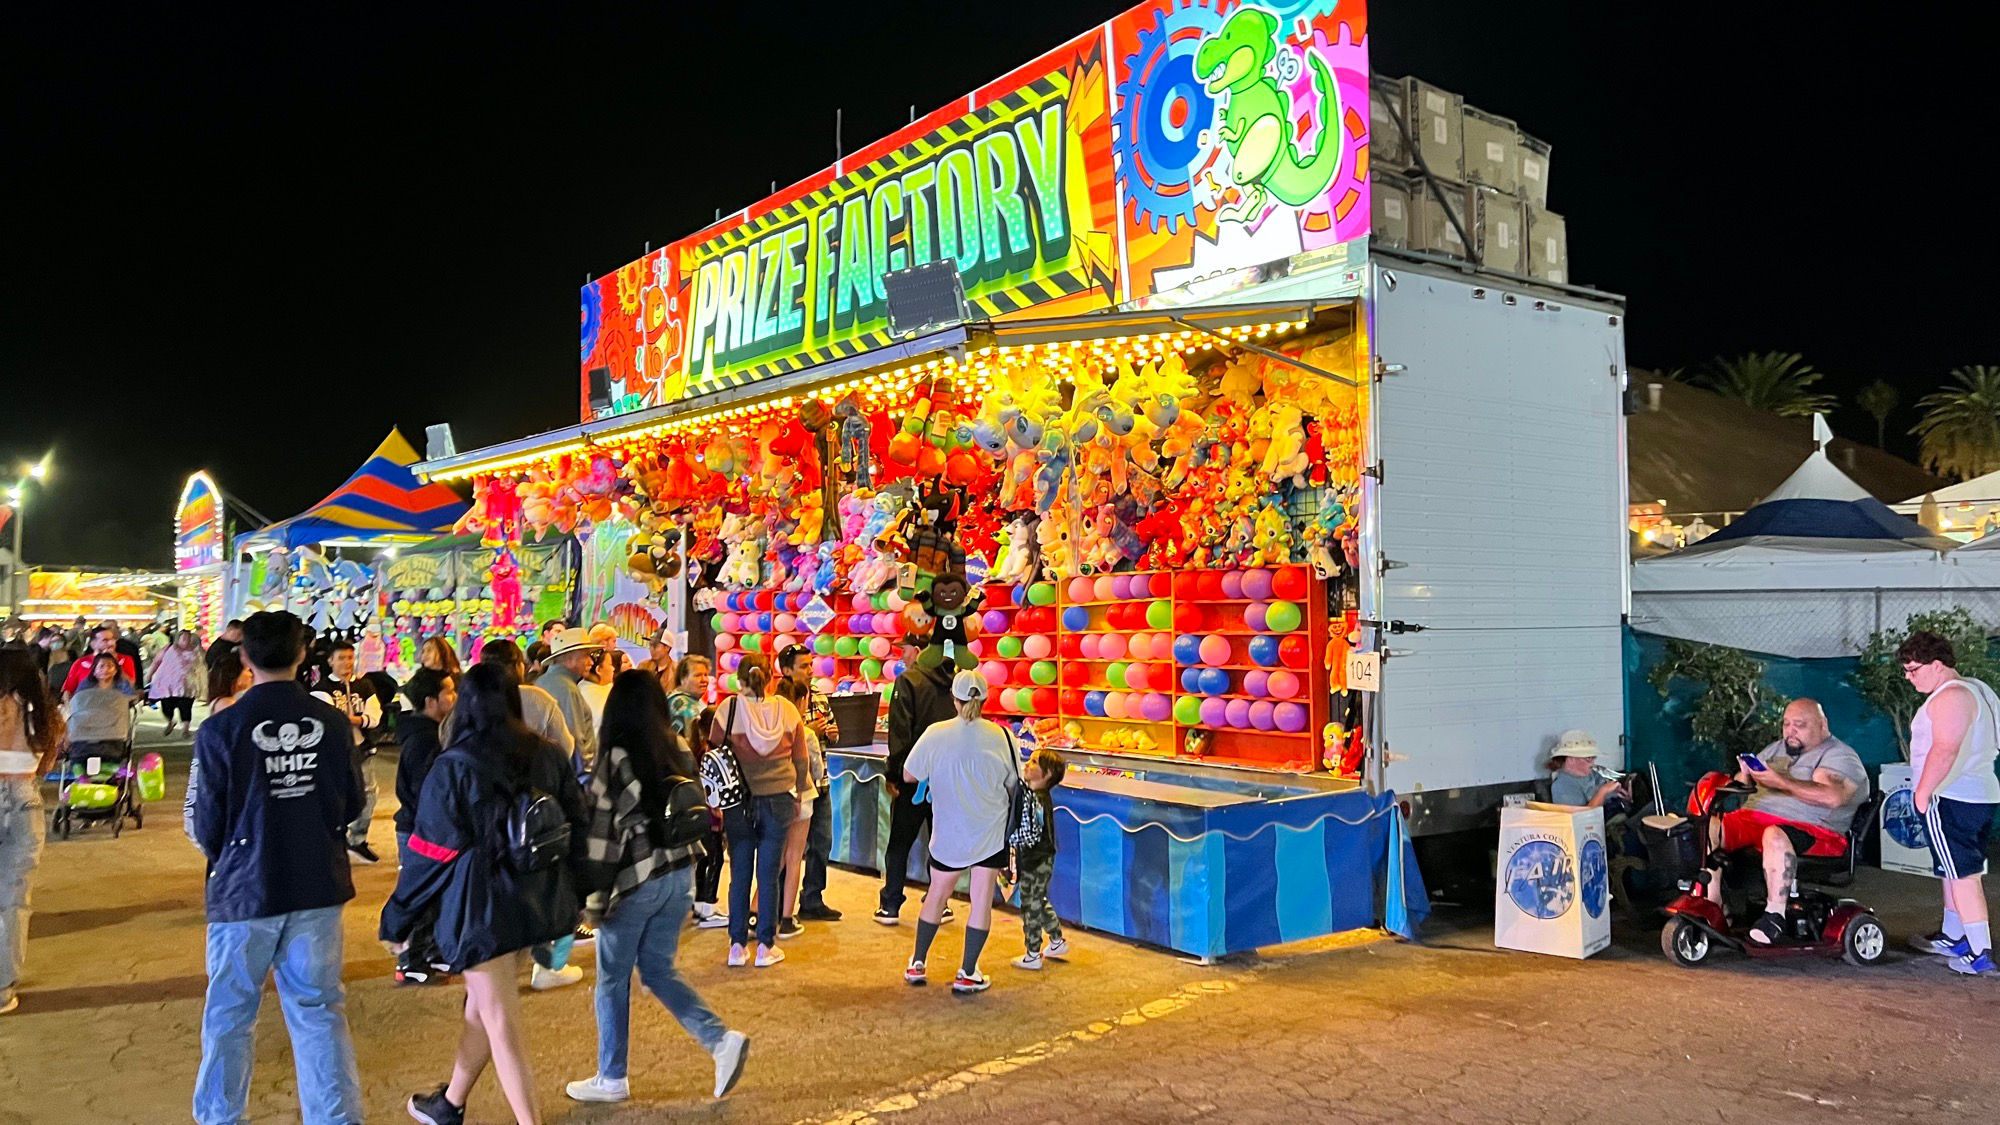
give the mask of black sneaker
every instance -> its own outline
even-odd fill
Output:
[[[406,1109],[412,1118],[427,1125],[463,1125],[465,1118],[464,1107],[451,1104],[446,1095],[446,1086],[441,1085],[432,1092],[412,1094],[406,1101]]]
[[[842,919],[843,913],[829,906],[822,904],[814,906],[804,907],[799,909],[797,916],[798,920],[809,921],[837,922]]]
[[[596,939],[596,930],[587,924],[579,923],[576,927],[573,934],[573,945],[584,945],[593,944]]]
[[[796,917],[783,917],[780,922],[775,935],[780,939],[792,939],[803,935],[805,930]]]
[[[899,925],[899,912],[885,908],[879,908],[873,913],[873,918],[877,923],[888,926],[894,926]]]
[[[349,844],[347,850],[354,861],[366,865],[373,865],[380,862],[380,858],[366,841],[358,844]]]

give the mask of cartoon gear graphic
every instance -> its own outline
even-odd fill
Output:
[[[1122,58],[1114,119],[1114,146],[1125,195],[1134,210],[1134,222],[1145,221],[1156,232],[1163,223],[1171,234],[1182,223],[1193,223],[1199,206],[1215,206],[1210,178],[1203,175],[1216,158],[1218,147],[1213,127],[1217,102],[1193,67],[1198,44],[1221,29],[1222,18],[1215,9],[1180,0],[1177,8],[1156,12],[1152,27],[1140,30],[1137,52]]]
[[[1258,6],[1268,11],[1277,18],[1281,27],[1286,27],[1295,21],[1300,35],[1304,35],[1304,29],[1323,16],[1331,15],[1339,6],[1339,0],[1259,0]]]
[[[603,324],[602,296],[596,281],[581,287],[581,359],[587,361],[595,349]]]

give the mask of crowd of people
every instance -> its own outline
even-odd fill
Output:
[[[472,1088],[489,1065],[516,1122],[539,1121],[518,992],[523,971],[532,991],[568,986],[586,976],[571,950],[587,941],[595,955],[596,1070],[565,1088],[579,1102],[617,1102],[631,1097],[627,1060],[633,974],[710,1056],[718,1099],[742,1077],[750,1039],[717,1014],[676,968],[683,928],[728,929],[727,966],[769,969],[786,959],[781,943],[843,916],[824,900],[833,834],[827,749],[843,742],[832,704],[813,684],[807,647],[744,657],[733,693],[720,693],[708,658],[677,654],[665,629],[650,639],[646,660],[630,662],[612,630],[549,622],[526,649],[505,638],[483,644],[469,668],[442,637],[425,641],[408,681],[388,688],[356,667],[352,645],[313,637],[294,615],[263,612],[230,625],[206,650],[188,633],[128,663],[119,660],[117,631],[90,633],[91,658],[56,676],[21,645],[0,655],[0,860],[23,888],[1,923],[17,969],[31,865],[14,852],[40,844],[36,783],[61,747],[126,740],[137,693],[159,700],[170,725],[191,726],[193,701],[207,700],[189,771],[184,827],[207,859],[208,977],[193,1114],[200,1122],[240,1121],[248,1096],[254,1031],[264,982],[274,976],[293,1046],[306,1122],[360,1121],[360,1086],[344,1016],[340,914],[355,893],[351,866],[379,862],[370,836],[379,788],[394,787],[397,879],[378,926],[400,986],[463,982],[465,1023],[447,1080],[407,1099],[410,1116],[433,1125],[462,1121]],[[898,810],[876,922],[898,925],[910,849],[924,824],[931,825],[930,878],[905,979],[916,985],[959,878],[970,871],[972,897],[964,953],[951,987],[964,994],[990,987],[979,967],[999,878],[1019,881],[1028,948],[1012,963],[1030,971],[1068,952],[1046,897],[1055,841],[1049,791],[1064,775],[1060,754],[1042,749],[1024,764],[1007,728],[983,718],[984,677],[913,664],[891,694],[887,777]],[[393,780],[374,776],[377,749],[392,741],[398,750]]]

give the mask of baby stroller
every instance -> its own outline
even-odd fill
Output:
[[[129,733],[123,742],[79,742],[65,749],[59,764],[57,801],[52,817],[51,831],[63,839],[94,824],[109,822],[114,839],[119,836],[128,817],[136,830],[143,827],[143,800],[150,794],[154,800],[163,797],[163,765],[158,754],[148,754],[135,767],[133,738]]]

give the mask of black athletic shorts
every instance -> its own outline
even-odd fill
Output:
[[[1009,850],[1003,845],[999,852],[978,861],[970,866],[1004,871],[1008,868]],[[964,867],[954,867],[939,863],[934,857],[929,865],[933,871],[958,872],[968,869]]]
[[[1937,796],[1931,809],[1926,811],[1926,820],[1933,856],[1933,870],[1940,878],[1954,879],[1980,874],[1985,869],[1996,809],[1994,804],[1965,802]]]

